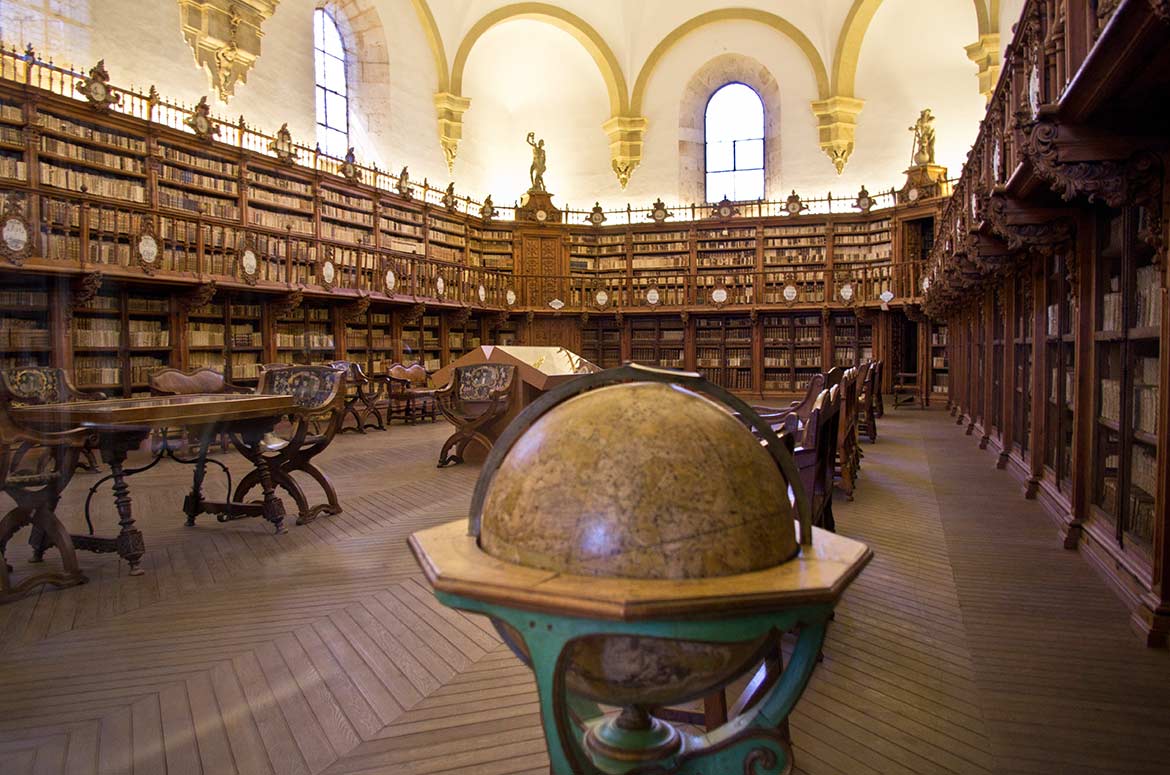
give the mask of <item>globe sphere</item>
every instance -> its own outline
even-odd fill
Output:
[[[481,516],[480,545],[484,552],[506,562],[568,574],[617,578],[674,580],[722,577],[770,568],[794,558],[798,548],[787,484],[776,463],[748,428],[724,406],[680,386],[656,382],[635,382],[607,386],[578,395],[548,410],[519,438],[503,458],[488,488]],[[734,679],[762,654],[766,639],[734,644],[695,643],[662,638],[598,635],[572,642],[567,656],[566,679],[569,690],[598,702],[615,705],[653,705],[683,702],[702,696]],[[499,621],[497,627],[521,658],[529,661],[521,635]]]

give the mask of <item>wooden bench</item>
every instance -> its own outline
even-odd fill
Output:
[[[365,434],[366,430],[388,430],[377,404],[388,387],[389,378],[382,376],[367,377],[359,362],[346,360],[332,361],[331,366],[347,372],[347,391],[340,433],[351,432]],[[354,424],[346,426],[346,422],[351,419]]]

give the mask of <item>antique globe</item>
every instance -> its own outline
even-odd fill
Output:
[[[570,398],[542,415],[509,449],[489,483],[481,514],[479,544],[484,553],[510,563],[564,574],[632,579],[693,580],[732,576],[774,567],[791,559],[798,551],[788,484],[773,458],[741,420],[723,406],[686,388],[661,382],[633,382],[602,387]],[[619,706],[680,703],[703,696],[735,679],[759,657],[767,636],[739,643],[717,644],[631,636],[597,635],[571,643],[566,666],[567,689],[594,701]],[[522,635],[497,620],[498,631],[523,660],[530,661]]]
[[[552,772],[562,775],[619,775],[636,770],[678,774],[739,771],[773,775],[790,771],[793,753],[782,728],[815,667],[833,606],[872,555],[864,544],[814,528],[791,451],[747,403],[694,374],[629,365],[572,380],[544,394],[519,414],[494,443],[477,483],[468,519],[426,528],[410,536],[410,545],[438,599],[447,606],[488,616],[515,653],[534,671]],[[780,634],[795,631],[797,639],[781,674],[768,667],[763,682],[752,680],[728,722],[702,732],[679,724],[690,711],[660,709],[707,697],[742,677],[756,664],[777,665]]]

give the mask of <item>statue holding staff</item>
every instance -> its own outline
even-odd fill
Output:
[[[934,118],[929,108],[922,110],[914,126],[908,128],[914,135],[914,151],[912,155],[913,163],[920,166],[935,163],[935,132],[932,125]]]
[[[529,132],[527,136],[527,143],[533,148],[533,160],[530,169],[531,191],[537,191],[542,192],[546,191],[543,176],[546,169],[546,153],[543,139],[536,141],[534,132]]]

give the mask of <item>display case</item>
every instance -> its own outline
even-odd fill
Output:
[[[1160,356],[1161,284],[1153,250],[1137,238],[1138,210],[1111,211],[1102,218],[1094,301],[1094,318],[1096,365],[1093,494],[1094,515],[1107,522],[1121,550],[1134,552],[1147,561],[1151,561],[1158,468],[1157,417]]]
[[[1044,348],[1045,368],[1044,383],[1045,407],[1043,453],[1044,475],[1067,497],[1071,497],[1071,479],[1073,472],[1073,442],[1075,386],[1075,352],[1076,308],[1068,275],[1067,253],[1056,253],[1044,259],[1045,270],[1044,287],[1045,293]]]
[[[930,372],[929,389],[933,395],[944,397],[948,394],[949,382],[948,327],[946,323],[932,321],[930,325]]]

